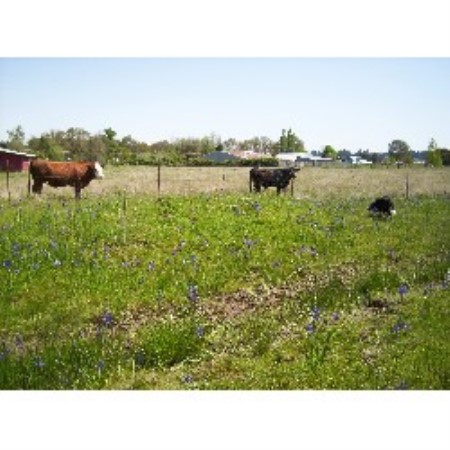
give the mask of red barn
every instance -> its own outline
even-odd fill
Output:
[[[0,148],[0,171],[18,172],[27,171],[29,166],[30,160],[36,158],[36,155],[7,149]]]

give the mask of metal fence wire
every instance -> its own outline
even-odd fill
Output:
[[[359,197],[369,198],[376,195],[390,195],[394,197],[412,197],[420,195],[438,196],[450,194],[450,168],[433,169],[429,168],[394,169],[378,168],[333,168],[305,167],[296,173],[296,177],[282,195],[291,195],[304,198]],[[105,178],[101,180],[92,180],[88,186],[82,190],[81,197],[105,195],[118,192],[133,195],[187,195],[221,193],[249,194],[249,175],[251,167],[178,167],[156,166],[108,166],[104,168]],[[11,172],[7,170],[3,175],[4,182],[0,184],[0,198],[19,199],[29,196],[32,183],[28,172]],[[56,189],[44,184],[42,196],[47,197],[61,196],[74,197],[74,188],[69,186]],[[276,188],[269,188],[260,195],[276,195]],[[253,191],[252,195],[259,195]]]

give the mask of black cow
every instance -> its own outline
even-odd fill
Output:
[[[262,186],[265,190],[269,187],[277,187],[277,194],[280,194],[281,189],[285,190],[288,186],[291,180],[296,177],[296,172],[300,170],[299,168],[268,169],[262,169],[254,167],[250,171],[250,191],[252,188],[252,183],[256,192],[260,192]]]
[[[393,202],[389,196],[385,196],[378,198],[373,201],[368,208],[369,212],[372,216],[380,216],[389,217],[396,214],[396,211]]]

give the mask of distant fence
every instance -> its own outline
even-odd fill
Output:
[[[285,194],[305,198],[327,198],[336,196],[355,197],[369,197],[380,194],[407,198],[419,195],[448,195],[450,191],[450,168],[435,169],[429,168],[394,169],[378,168],[333,168],[305,167],[300,170]],[[106,177],[102,180],[93,180],[82,192],[82,197],[102,195],[119,192],[131,195],[189,195],[205,193],[219,193],[223,192],[249,194],[249,167],[179,167],[157,166],[107,166],[104,171]],[[20,173],[7,170],[0,174],[0,198],[12,200],[29,196],[30,184],[28,171]],[[55,189],[45,184],[42,197],[57,196],[74,197],[73,188],[67,187]],[[275,193],[275,188],[268,188],[269,193],[261,195],[271,195]]]

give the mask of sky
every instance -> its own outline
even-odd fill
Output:
[[[277,141],[282,130],[291,128],[305,144],[307,150],[318,150],[329,144],[337,149],[387,151],[389,143],[396,139],[405,140],[413,150],[425,150],[433,137],[440,147],[450,148],[450,58],[383,58],[231,57],[50,57],[1,57],[0,62],[0,140],[7,140],[7,131],[21,124],[27,139],[52,130],[65,130],[71,127],[81,127],[94,135],[111,126],[120,137],[127,135],[148,143],[185,137],[201,137],[213,134],[222,138],[249,139],[256,136],[266,136]]]

